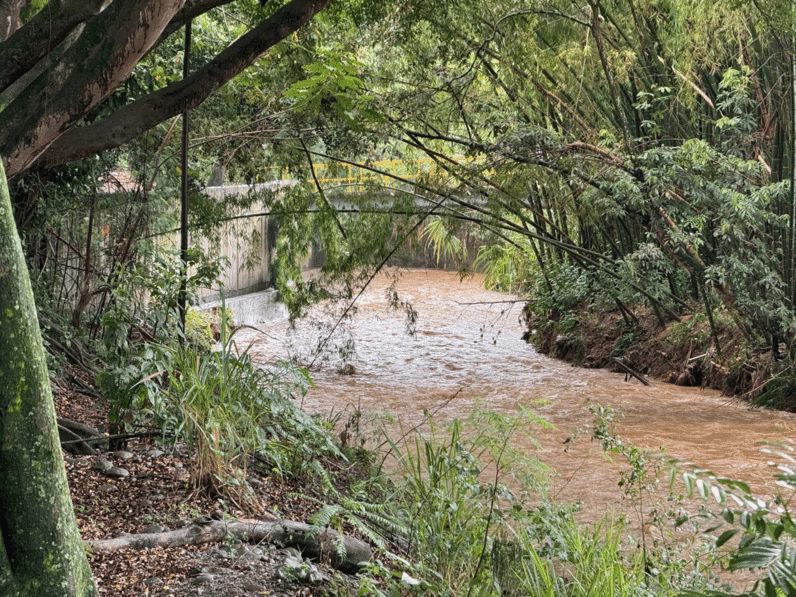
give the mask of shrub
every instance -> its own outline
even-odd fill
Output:
[[[197,311],[193,309],[186,310],[185,331],[185,337],[187,342],[201,352],[210,352],[212,348],[214,340],[214,336],[211,327],[211,319],[206,313]]]
[[[199,352],[193,347],[156,347],[166,368],[152,375],[141,384],[147,388],[147,406],[141,412],[151,415],[160,426],[164,437],[176,442],[181,440],[197,451],[196,468],[193,472],[193,481],[197,486],[241,500],[248,500],[249,492],[245,482],[245,470],[252,457],[282,475],[296,476],[306,471],[321,469],[315,460],[328,456],[345,460],[333,440],[330,429],[303,411],[293,397],[305,394],[312,383],[307,371],[282,362],[267,370],[257,367],[251,360],[247,349],[238,355],[232,334],[226,335],[226,318],[222,317],[222,344],[220,350],[209,354]],[[165,380],[155,380],[165,373]]]

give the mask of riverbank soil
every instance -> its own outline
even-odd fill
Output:
[[[727,396],[735,396],[762,405],[792,411],[796,410],[796,386],[772,388],[771,377],[785,368],[782,361],[774,357],[770,347],[761,348],[761,342],[755,343],[739,329],[732,317],[722,311],[714,317],[716,331],[715,338],[707,317],[695,307],[692,313],[683,315],[680,320],[663,323],[653,311],[643,307],[627,310],[601,311],[586,307],[565,314],[553,309],[540,316],[527,307],[525,312],[527,328],[525,337],[540,353],[588,368],[604,368],[628,375],[635,373],[677,385],[717,389]],[[779,349],[781,354],[785,353],[784,345]]]
[[[314,494],[311,485],[249,470],[250,482],[257,492],[262,511],[252,512],[217,497],[207,495],[192,488],[189,475],[194,465],[193,454],[183,446],[157,446],[153,438],[130,439],[124,450],[77,457],[64,451],[66,472],[80,532],[84,541],[119,537],[125,534],[158,533],[178,529],[201,517],[205,519],[288,520],[305,522],[320,506],[305,496]],[[117,597],[170,596],[234,597],[248,595],[268,595],[272,597],[319,597],[329,593],[330,588],[356,587],[356,579],[320,562],[304,561],[293,548],[284,549],[272,544],[239,544],[227,541],[207,544],[89,553],[89,561],[101,595]],[[90,379],[76,385],[58,381],[52,384],[57,415],[96,428],[106,420],[107,406],[86,393],[90,390]],[[129,474],[116,476],[100,463],[104,460]],[[302,569],[316,574],[291,573],[298,560]]]

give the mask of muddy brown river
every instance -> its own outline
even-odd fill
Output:
[[[291,356],[305,364],[313,363],[311,372],[315,385],[304,400],[304,409],[325,414],[355,408],[389,411],[404,428],[423,422],[425,410],[435,412],[435,421],[464,418],[479,400],[487,408],[504,413],[514,413],[519,405],[534,405],[533,410],[553,425],[553,429],[534,431],[541,445],[530,442],[520,446],[556,470],[549,493],[564,502],[582,501],[585,515],[597,520],[607,508],[625,509],[617,483],[619,466],[606,462],[598,445],[583,438],[565,453],[563,443],[573,430],[592,424],[591,404],[607,405],[619,412],[615,432],[635,445],[656,450],[662,446],[670,456],[708,468],[719,475],[746,480],[764,497],[774,492],[769,457],[759,451],[759,441],[794,437],[796,415],[750,409],[713,391],[678,387],[657,381],[652,388],[605,370],[582,369],[542,356],[521,340],[523,328],[519,320],[522,303],[504,302],[514,298],[485,290],[479,277],[460,282],[456,273],[433,270],[404,270],[396,286],[400,299],[411,303],[418,314],[415,335],[406,334],[406,313],[391,309],[385,296],[395,270],[379,276],[357,302],[357,313],[345,332],[337,331],[327,345],[326,359],[312,355],[334,317],[320,306],[293,330],[284,322],[261,326],[259,332],[248,330],[238,336],[239,345],[251,342],[253,359],[264,364]],[[341,354],[347,354],[354,370],[344,370]]]

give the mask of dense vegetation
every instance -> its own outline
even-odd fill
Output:
[[[775,376],[777,390],[762,401],[790,405],[795,283],[793,86],[790,8],[776,3],[673,2],[561,3],[446,2],[432,9],[407,1],[389,7],[362,2],[332,9],[232,81],[193,112],[189,169],[192,182],[190,222],[194,234],[210,235],[228,218],[263,208],[281,222],[273,277],[294,313],[331,290],[350,297],[375,268],[427,242],[441,263],[485,271],[492,286],[526,294],[538,328],[583,307],[623,314],[626,335],[636,333],[636,311],[653,313],[659,326],[706,316],[712,347],[703,367],[727,365],[728,337],[741,337],[743,346],[731,356],[762,361],[763,377]],[[24,234],[42,301],[96,339],[105,313],[120,306],[134,318],[143,304],[125,289],[154,281],[156,295],[175,288],[163,280],[169,253],[163,234],[177,226],[174,204],[180,170],[173,124],[164,123],[119,149],[53,170],[37,171],[16,180],[17,220]],[[181,77],[181,42],[173,36],[151,53],[104,105],[108,113]],[[192,68],[199,68],[260,13],[242,3],[235,13],[209,11],[197,20]],[[211,175],[234,182],[261,182],[287,177],[306,181],[286,192],[216,201],[198,192]],[[305,284],[298,264],[313,243],[325,247],[324,278]],[[109,199],[102,184],[109,170],[130,170],[139,184]],[[212,245],[204,256],[193,249],[202,285],[212,280]],[[354,164],[358,179],[334,185],[323,181],[350,176]],[[402,160],[402,167],[380,171],[385,160]],[[345,193],[346,209],[333,201]]]
[[[652,0],[378,2],[333,3],[331,8],[284,40],[192,111],[188,165],[191,233],[189,292],[216,286],[225,264],[217,252],[221,225],[253,211],[267,211],[278,225],[273,278],[295,317],[318,298],[349,299],[385,262],[400,263],[426,245],[439,262],[485,273],[489,285],[527,297],[531,337],[539,346],[558,336],[578,337],[587,318],[615,312],[613,357],[626,356],[648,327],[665,328],[700,361],[695,383],[712,370],[749,378],[740,387],[760,403],[793,409],[796,402],[796,191],[796,88],[793,7],[778,0],[743,2]],[[254,368],[246,354],[235,355],[223,311],[220,351],[211,352],[206,323],[193,314],[183,331],[176,312],[184,281],[171,235],[178,226],[179,144],[173,120],[153,125],[123,145],[79,160],[63,157],[12,171],[12,200],[54,369],[66,358],[91,372],[110,408],[113,433],[156,424],[165,439],[184,439],[199,451],[195,483],[245,503],[248,494],[237,463],[243,454],[259,454],[282,475],[316,474],[328,491],[317,524],[354,524],[379,544],[388,536],[411,542],[412,559],[372,565],[362,591],[450,594],[666,594],[713,589],[700,566],[658,547],[629,557],[613,521],[584,536],[569,511],[547,502],[532,508],[498,483],[484,483],[479,475],[489,460],[505,473],[509,424],[482,414],[481,428],[491,429],[464,448],[456,426],[444,437],[391,446],[406,474],[397,485],[362,483],[343,496],[325,476],[319,459],[354,457],[330,439],[327,424],[305,416],[291,398],[311,384],[307,373],[288,365],[267,373]],[[796,558],[787,540],[795,531],[789,512],[753,501],[744,484],[688,472],[686,485],[706,497],[736,495],[739,507],[721,513],[732,529],[706,548],[708,561],[740,529],[744,536],[729,560],[731,568],[766,568],[760,589],[767,595],[796,591]],[[171,29],[111,94],[80,121],[86,128],[182,80],[183,38]],[[269,16],[279,2],[241,1],[205,11],[193,20],[192,71],[206,68],[230,42]],[[593,434],[631,463],[630,491],[646,492],[653,482],[650,461],[612,436],[603,412]],[[201,191],[207,182],[257,183],[292,178],[300,183],[217,201]],[[300,265],[312,245],[323,245],[325,260],[319,277],[305,281]],[[365,492],[392,497],[374,511]],[[786,467],[782,481],[794,487],[793,472]],[[29,20],[43,3],[30,2]],[[18,102],[2,118],[13,119]]]

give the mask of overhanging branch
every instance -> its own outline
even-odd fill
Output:
[[[170,85],[120,109],[109,117],[88,126],[70,129],[60,136],[37,160],[34,167],[44,169],[50,168],[111,149],[130,141],[160,123],[188,109],[196,108],[210,95],[255,61],[269,49],[296,31],[327,6],[333,0],[292,0],[255,28],[237,40],[208,64],[185,79]]]

